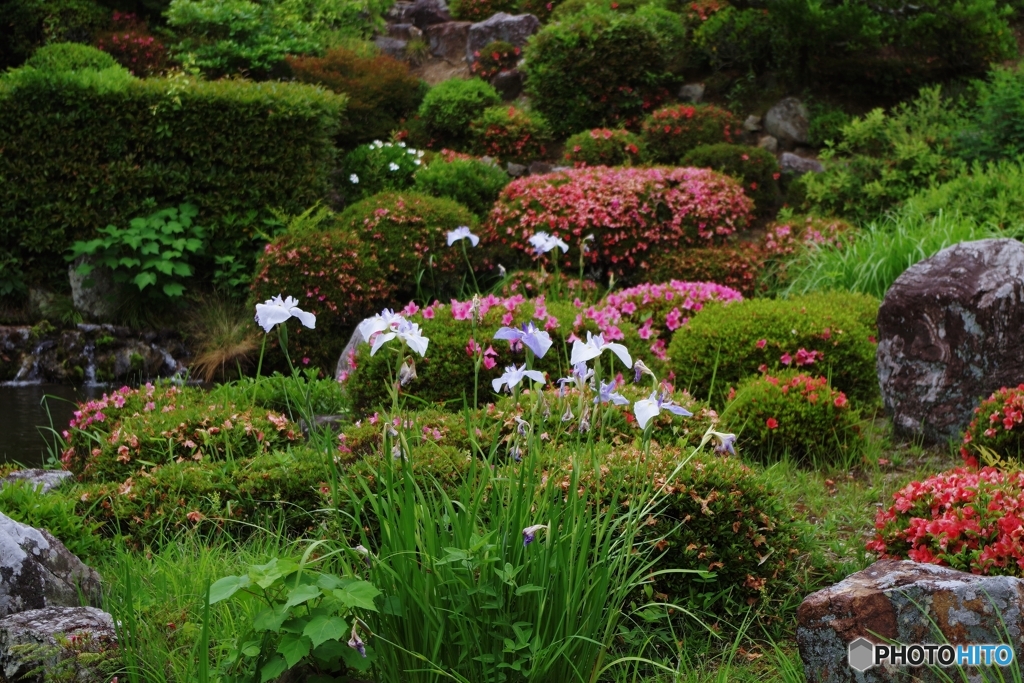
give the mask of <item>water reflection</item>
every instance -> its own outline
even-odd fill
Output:
[[[35,385],[0,385],[0,462],[15,462],[37,467],[48,458],[47,443],[53,440],[48,430],[51,424],[59,431],[65,429],[75,409],[75,402],[101,396],[105,388],[95,386]],[[48,397],[44,405],[43,398]]]

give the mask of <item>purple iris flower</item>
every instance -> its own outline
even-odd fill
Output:
[[[523,529],[523,542],[525,547],[534,542],[536,534],[539,531],[547,528],[547,525],[537,524]]]
[[[715,452],[724,455],[726,452],[736,456],[734,445],[737,438],[736,434],[727,433],[711,432],[718,442],[715,448]]]
[[[639,400],[634,403],[634,411],[639,425],[641,429],[645,429],[650,420],[659,415],[662,409],[666,410],[676,415],[687,417],[692,416],[691,412],[677,405],[663,393],[659,395],[657,391],[653,391],[648,399]]]
[[[532,351],[537,358],[543,358],[553,343],[548,332],[538,329],[532,321],[523,324],[521,328],[502,327],[494,334],[494,339],[507,340],[513,343],[520,342]]]
[[[612,391],[615,387],[615,382],[604,383],[600,381],[598,396],[595,397],[594,404],[611,402],[615,405],[628,405],[630,401],[619,393]]]

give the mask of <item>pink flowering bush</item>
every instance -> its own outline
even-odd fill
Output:
[[[867,544],[867,548],[885,557],[933,563],[976,574],[1024,576],[1024,543],[1021,538],[1024,527],[1024,470],[1003,471],[990,466],[979,469],[959,467],[923,480],[912,482],[894,494],[892,506],[878,511],[875,522],[876,536]]]
[[[301,438],[297,425],[281,414],[271,410],[234,404],[213,398],[200,388],[146,385],[135,390],[125,386],[100,398],[82,403],[62,435],[67,445],[61,457],[64,468],[73,472],[80,481],[130,481],[132,476],[146,476],[146,469],[174,462],[220,461],[229,458],[247,457],[281,448]]]
[[[852,233],[853,227],[845,221],[839,219],[808,216],[795,216],[788,219],[775,221],[768,226],[764,235],[756,247],[763,264],[765,272],[762,277],[771,280],[777,285],[783,285],[790,281],[788,266],[795,256],[804,250],[825,246],[842,246]]]
[[[664,284],[643,284],[609,294],[597,304],[584,308],[577,316],[575,324],[591,321],[603,330],[626,321],[637,327],[637,333],[652,355],[662,361],[667,360],[666,349],[673,333],[688,322],[690,317],[703,309],[706,303],[716,301],[725,303],[742,300],[743,296],[736,290],[712,283],[671,280]]]
[[[547,373],[550,382],[568,374],[567,360],[572,339],[585,337],[587,331],[605,334],[605,340],[619,342],[638,352],[646,346],[640,339],[635,326],[627,320],[603,325],[579,316],[580,309],[571,303],[547,301],[543,298],[528,300],[520,294],[505,298],[489,295],[480,299],[474,309],[474,302],[453,300],[448,304],[436,303],[422,308],[412,303],[404,311],[408,320],[419,324],[430,345],[426,357],[414,359],[417,377],[402,390],[430,403],[452,402],[461,407],[463,396],[472,404],[475,390],[480,403],[493,399],[491,380],[500,376],[506,366],[526,364],[526,352],[522,345],[493,339],[495,332],[502,326],[517,327],[528,322],[549,333],[554,344],[543,359],[534,359],[533,368]],[[367,413],[387,402],[393,354],[382,351],[372,357],[368,345],[361,345],[352,360],[355,366],[346,384],[358,413]],[[630,374],[631,370],[616,361],[615,371]]]
[[[635,276],[638,268],[645,268],[653,254],[714,243],[747,226],[751,217],[752,203],[735,180],[707,169],[673,168],[616,168],[594,167],[517,179],[505,187],[481,233],[483,242],[502,248],[512,247],[530,253],[532,249],[527,240],[538,232],[548,232],[570,244],[570,252],[562,257],[563,268],[574,268],[578,263],[583,238],[592,234],[594,239],[584,257],[585,263],[607,269],[618,277]]]
[[[730,402],[722,416],[739,435],[739,443],[744,455],[768,463],[786,455],[801,463],[814,465],[846,463],[859,452],[864,440],[858,425],[859,415],[851,406],[845,394],[831,386],[826,378],[792,370],[776,374],[765,374],[746,379],[730,392]],[[812,365],[805,356],[803,365]]]
[[[159,75],[167,69],[168,55],[166,46],[150,34],[145,23],[134,14],[114,11],[112,19],[113,27],[111,31],[99,36],[96,44],[97,48],[109,54],[134,75],[141,78]]]
[[[576,134],[566,139],[564,161],[578,168],[586,166],[624,166],[638,165],[643,155],[643,142],[636,134],[623,129],[614,130],[603,128],[598,128]]]
[[[993,393],[974,410],[975,416],[964,432],[960,453],[968,464],[978,466],[981,449],[986,449],[992,452],[995,456],[1019,459],[1024,455],[1024,384],[1009,388],[1004,387]]]

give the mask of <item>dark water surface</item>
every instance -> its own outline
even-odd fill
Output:
[[[38,466],[48,458],[47,443],[53,443],[53,437],[49,430],[51,423],[58,432],[65,429],[76,407],[75,402],[101,396],[106,387],[89,386],[35,385],[0,385],[0,462],[15,462],[30,466]]]

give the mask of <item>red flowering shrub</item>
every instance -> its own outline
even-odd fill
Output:
[[[551,134],[547,122],[541,115],[511,106],[497,106],[486,109],[481,116],[470,124],[474,147],[479,154],[493,157],[505,161],[530,161],[545,157],[546,147],[551,141]]]
[[[166,46],[150,34],[145,23],[134,14],[114,11],[112,19],[113,29],[109,32],[101,34],[97,37],[96,46],[101,50],[108,53],[119,63],[137,77],[147,77],[160,74],[167,68],[168,54]]]
[[[577,267],[583,237],[592,234],[594,238],[584,255],[585,262],[606,269],[619,277],[637,275],[637,268],[644,268],[652,255],[691,246],[709,245],[746,226],[750,218],[751,203],[734,179],[705,169],[665,168],[638,169],[594,167],[517,179],[504,189],[481,235],[485,243],[509,245],[529,253],[532,249],[527,240],[538,232],[550,233],[570,243],[571,250],[563,258],[565,268]]]
[[[643,284],[609,294],[597,304],[585,308],[577,317],[575,323],[578,327],[585,320],[593,321],[604,333],[625,320],[636,326],[641,340],[650,345],[649,350],[659,360],[666,360],[666,346],[673,332],[689,322],[690,317],[701,311],[707,302],[718,301],[726,303],[744,299],[740,293],[730,288],[707,282],[687,282],[672,280],[665,284]]]
[[[123,481],[121,494],[131,491],[133,476],[140,476],[140,467],[152,467],[175,462],[221,461],[230,458],[249,457],[285,446],[302,438],[297,425],[281,414],[262,408],[236,405],[212,398],[202,388],[146,385],[137,389],[125,387],[97,399],[81,403],[63,436],[68,444],[61,457],[64,468],[73,472],[80,481]]]
[[[654,112],[644,119],[641,126],[641,136],[646,145],[652,160],[660,163],[677,164],[689,152],[698,146],[732,142],[741,133],[741,122],[732,113],[713,105],[678,104],[664,107]]]
[[[778,164],[774,155],[762,148],[724,143],[698,146],[685,154],[680,162],[682,166],[708,168],[730,175],[741,182],[746,193],[754,202],[759,214],[764,215],[774,215],[779,197],[778,179],[780,175]]]
[[[490,42],[481,50],[474,52],[475,59],[470,68],[471,74],[488,81],[502,71],[514,68],[520,60],[522,49],[505,41],[499,41]]]
[[[685,281],[710,282],[732,288],[747,298],[766,291],[761,279],[764,265],[763,254],[754,243],[730,243],[724,245],[662,253],[652,256],[647,276],[653,281],[664,281],[675,277]]]
[[[566,141],[564,160],[575,167],[592,166],[612,166],[635,165],[639,163],[643,155],[643,143],[638,136],[626,130],[594,129],[573,135]]]
[[[737,430],[743,454],[764,462],[774,461],[787,454],[798,462],[810,464],[847,462],[858,450],[863,441],[858,425],[859,415],[851,407],[845,394],[832,387],[825,377],[808,375],[798,371],[787,371],[777,375],[765,374],[745,379],[729,394],[733,397],[722,416],[731,428]]]
[[[696,0],[686,5],[683,12],[684,19],[691,25],[698,25],[703,22],[708,20],[714,14],[729,6],[728,0]]]
[[[541,22],[545,22],[550,18],[552,13],[564,0],[520,0],[518,7],[519,13],[525,13],[532,14],[537,17]]]
[[[452,0],[449,6],[452,17],[458,20],[477,22],[483,21],[500,12],[516,14],[517,0]]]
[[[971,465],[978,466],[979,447],[992,451],[996,456],[1020,459],[1024,452],[1024,383],[1014,388],[1001,388],[974,409],[975,416],[965,431],[960,451],[965,460]]]
[[[939,564],[976,574],[1024,576],[1024,544],[1021,539],[1021,530],[1024,525],[1024,471],[1002,471],[993,467],[985,467],[979,470],[960,467],[919,482],[912,482],[895,494],[893,506],[877,512],[874,539],[867,544],[867,549],[887,557]]]
[[[251,289],[253,302],[261,302],[279,294],[297,298],[299,307],[318,316],[315,330],[293,324],[289,329],[289,352],[295,366],[309,365],[321,368],[327,376],[332,375],[338,358],[349,334],[359,322],[393,299],[396,287],[388,281],[378,262],[352,232],[330,227],[323,229],[289,231],[266,246],[258,261]],[[283,357],[273,356],[271,367],[283,365]],[[276,349],[277,335],[272,334],[269,346]]]
[[[466,273],[466,266],[462,250],[447,246],[447,233],[461,226],[467,226],[475,231],[476,219],[468,209],[449,199],[437,198],[414,192],[385,192],[365,199],[347,208],[338,218],[339,229],[358,236],[366,245],[372,245],[371,258],[382,271],[384,277],[399,297],[411,296],[416,291],[417,275],[420,271],[434,271],[425,277],[428,282],[433,280],[440,293],[456,291]]]
[[[417,110],[426,90],[424,83],[410,73],[408,64],[384,55],[365,58],[354,51],[342,48],[334,48],[321,57],[288,57],[288,63],[296,79],[300,82],[321,85],[335,92],[346,94],[348,98],[338,139],[339,147],[346,148],[378,139],[386,140],[391,132],[398,127],[401,121]]]

